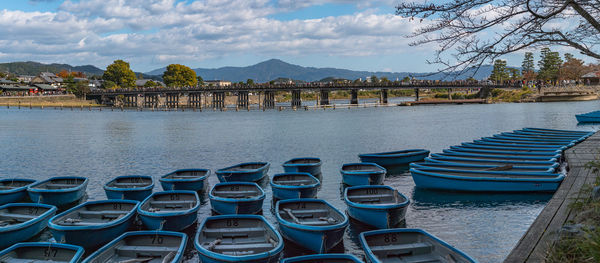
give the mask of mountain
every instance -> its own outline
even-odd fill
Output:
[[[37,62],[27,61],[29,62],[22,62],[0,63],[0,72],[8,72],[13,73],[19,75],[39,75],[40,72],[47,72],[58,73],[62,70],[73,71],[81,72],[89,76],[94,75],[102,75],[104,71],[92,65],[73,66],[66,64],[59,64],[55,63],[51,64],[44,64]]]
[[[474,68],[467,69],[464,74],[452,73],[421,73],[399,72],[382,72],[356,71],[344,69],[305,67],[288,63],[277,59],[272,59],[253,65],[245,67],[223,67],[214,69],[198,68],[193,70],[205,80],[226,80],[234,82],[245,81],[248,79],[252,79],[257,82],[267,82],[279,78],[288,78],[312,82],[328,78],[339,78],[353,80],[360,78],[364,79],[373,75],[379,78],[386,77],[391,80],[402,79],[407,76],[412,76],[420,79],[435,80],[467,79],[475,72]],[[486,65],[481,67],[473,77],[479,80],[487,78],[491,73],[493,66]],[[144,74],[153,75],[162,75],[166,68],[160,68]]]

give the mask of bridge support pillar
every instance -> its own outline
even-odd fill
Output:
[[[358,103],[358,89],[352,89],[351,91],[351,95],[350,104],[357,105]]]
[[[166,108],[178,108],[179,106],[179,98],[180,94],[178,93],[166,93],[165,96],[165,102]]]
[[[223,109],[225,106],[225,92],[214,92],[213,95],[213,101],[212,106],[213,104],[213,109]]]
[[[249,107],[249,92],[247,91],[239,91],[238,94],[237,101],[237,105],[239,108],[248,109]]]
[[[188,107],[198,109],[202,109],[202,93],[198,92],[193,92],[195,93],[189,93],[188,96]]]
[[[447,90],[448,95],[448,99],[451,100],[452,100],[451,94],[451,90],[449,87]]]
[[[124,97],[123,106],[126,107],[136,107],[138,106],[137,101],[138,103],[138,98],[137,94],[133,94],[131,95],[125,95]]]
[[[292,97],[291,95],[292,102],[291,100],[291,106],[296,108],[301,107],[301,90],[292,90],[291,93]]]
[[[320,105],[328,105],[330,104],[329,97],[329,91],[325,90],[321,90],[320,93]]]
[[[414,90],[415,94],[415,101],[419,101],[419,88],[415,88]]]
[[[158,95],[154,94],[150,95],[151,94],[145,94],[144,97],[144,105],[142,105],[146,108],[157,108],[158,106],[158,102],[159,100]]]
[[[275,107],[275,92],[273,91],[266,91],[264,92],[263,105],[263,109],[274,109]]]
[[[380,103],[383,104],[387,104],[388,102],[388,89],[381,89],[380,92]]]

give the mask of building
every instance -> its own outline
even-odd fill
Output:
[[[29,83],[37,76],[21,75],[16,78],[21,82],[25,83]]]
[[[582,77],[583,80],[586,85],[600,85],[600,71],[594,71],[596,72],[591,72],[584,75]]]
[[[231,81],[217,80],[205,80],[204,83],[205,86],[213,86],[220,87],[231,86]]]
[[[31,82],[32,83],[48,84],[55,85],[60,85],[64,80],[53,73],[47,72],[41,72],[40,75],[32,79]]]

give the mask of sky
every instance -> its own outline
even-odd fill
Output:
[[[46,63],[65,63],[73,65],[93,65],[103,69],[118,58],[128,61],[134,71],[147,72],[174,63],[183,64],[192,68],[216,68],[226,66],[248,66],[273,58],[303,66],[341,68],[355,70],[403,72],[430,72],[439,69],[440,65],[430,65],[425,61],[433,59],[433,45],[414,47],[408,46],[412,40],[406,37],[416,28],[423,25],[420,21],[396,16],[394,7],[400,0],[372,0],[368,1],[338,0],[204,0],[200,1],[160,0],[0,0],[0,62],[31,61]],[[520,66],[522,54],[507,56],[508,65]]]

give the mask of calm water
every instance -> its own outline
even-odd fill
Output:
[[[203,112],[140,112],[19,109],[0,108],[0,176],[42,179],[62,175],[86,176],[91,179],[87,192],[90,200],[105,199],[102,185],[115,176],[130,174],[148,174],[156,178],[175,169],[196,167],[214,170],[238,163],[250,161],[271,161],[270,175],[283,171],[281,164],[292,157],[315,156],[323,160],[323,186],[318,195],[340,209],[346,209],[341,194],[339,167],[344,163],[358,161],[357,153],[385,151],[413,148],[424,148],[437,152],[452,145],[500,132],[532,126],[565,129],[592,130],[596,126],[576,126],[575,114],[599,109],[600,101],[585,102],[520,104],[464,105],[398,107],[299,111]],[[423,228],[462,250],[482,262],[500,262],[507,255],[541,210],[551,195],[460,194],[416,189],[409,174],[386,178],[386,184],[396,187],[412,201],[406,216],[407,227]],[[356,235],[362,228],[352,224],[341,248],[347,252],[362,256]],[[269,221],[276,223],[271,211],[270,186],[264,187],[267,194],[263,213]],[[200,220],[210,214],[210,205],[206,203],[201,207]],[[218,181],[214,174],[209,180],[213,186]],[[194,253],[188,253],[188,257],[195,257]],[[155,191],[161,190],[158,182]]]

